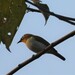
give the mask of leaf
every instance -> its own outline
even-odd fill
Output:
[[[43,1],[40,0],[31,0],[35,3],[39,3]]]
[[[46,4],[39,4],[41,3],[37,4],[37,5],[39,9],[43,15],[45,19],[45,26],[46,24],[48,19],[50,15],[49,13],[46,13],[50,11],[48,5]]]
[[[15,34],[16,34],[16,30],[17,31],[22,19],[23,19],[24,13],[25,15],[26,7],[25,0],[0,0],[0,43],[2,41],[6,46],[6,47],[10,52],[9,47],[11,44]]]
[[[47,12],[50,12],[49,8],[47,4],[43,4],[39,2],[34,2],[33,0],[34,4],[36,4],[38,9],[40,10],[43,15],[45,19],[45,26],[46,24],[48,19],[50,15],[51,14]]]

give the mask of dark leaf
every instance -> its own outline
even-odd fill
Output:
[[[39,3],[43,1],[40,0],[31,0],[35,3]]]
[[[39,9],[43,15],[45,19],[46,22],[44,23],[46,24],[48,19],[50,15],[49,13],[46,13],[50,11],[48,6],[49,5],[45,4],[38,3],[37,5]]]
[[[2,41],[6,46],[6,47],[10,52],[9,47],[10,46],[16,32],[17,31],[22,19],[23,19],[24,13],[25,15],[26,7],[25,0],[0,0],[0,43]]]

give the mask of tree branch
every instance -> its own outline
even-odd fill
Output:
[[[20,64],[7,74],[5,75],[12,75],[23,67],[30,63],[44,54],[49,50],[55,46],[66,40],[71,37],[75,35],[75,30],[71,32],[58,40],[52,43],[50,44],[52,45],[47,46],[45,49],[40,51],[40,52],[35,55],[34,55],[30,58]]]
[[[75,23],[74,22],[70,22],[72,21],[70,20],[75,21],[75,18],[72,18],[60,15],[56,14],[52,12],[49,13],[49,14],[56,17],[61,20],[64,20],[69,23],[73,25],[75,25]],[[27,10],[29,10],[33,12],[37,12],[41,13],[40,10],[35,9],[27,7]]]
[[[75,25],[75,22],[72,21],[75,21],[75,18],[68,17],[56,14],[50,11],[48,11],[43,8],[40,9],[44,10],[42,11],[48,13],[53,16],[57,17],[59,19],[69,23],[73,25]],[[27,0],[26,1],[26,2],[38,8],[39,8],[41,7]],[[29,9],[31,11],[36,12],[40,12],[40,10],[38,10],[31,8],[26,8]]]

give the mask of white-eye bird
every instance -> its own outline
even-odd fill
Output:
[[[34,52],[37,53],[42,50],[43,50],[49,45],[51,44],[46,41],[46,40],[39,36],[31,34],[25,34],[20,40],[18,43],[21,42],[25,43],[28,48]],[[52,54],[58,57],[64,61],[65,59],[62,55],[57,52],[54,48],[52,48],[46,53],[51,54]]]

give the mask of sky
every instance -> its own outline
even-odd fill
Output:
[[[1,42],[0,48],[1,52],[0,53],[0,75],[5,75],[15,67],[22,62],[26,60],[31,57],[35,53],[29,50],[24,43],[21,43],[17,44],[17,43],[24,34],[29,33],[37,35],[42,37],[47,40],[47,41],[51,43],[65,35],[74,30],[75,30],[75,26],[74,26],[70,24],[60,20],[52,16],[50,16],[46,25],[44,27],[45,21],[45,20],[42,14],[30,12],[26,14],[25,15],[16,34],[10,47],[10,49],[12,53],[8,52],[3,44]],[[14,75],[75,75],[75,36],[73,37],[72,37],[58,45],[54,47],[56,50],[66,58],[66,61],[63,61],[53,55],[50,54],[50,55],[45,54],[36,60],[32,62],[15,73]],[[49,7],[52,12],[66,16],[73,17],[74,19],[75,15],[75,9],[74,11],[75,4],[75,0],[42,0],[42,2],[48,4]]]

